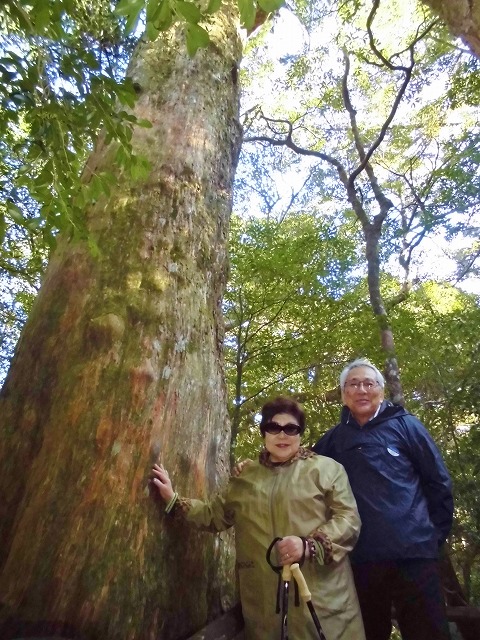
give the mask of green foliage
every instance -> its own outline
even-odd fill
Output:
[[[477,413],[477,422],[469,425],[463,425],[456,431],[449,450],[447,450],[446,459],[455,481],[456,511],[456,517],[451,539],[453,561],[457,569],[462,576],[465,587],[466,594],[472,604],[480,605],[480,577],[476,569],[480,555],[480,510],[477,497],[477,479],[480,472],[480,426]]]
[[[445,283],[426,282],[412,293],[409,299],[394,309],[393,318],[395,324],[399,356],[402,362],[411,363],[402,374],[409,401],[414,403],[416,412],[429,412],[429,417],[424,418],[433,426],[436,422],[436,407],[457,406],[460,413],[453,422],[465,422],[467,415],[480,413],[480,406],[474,393],[469,390],[471,384],[476,384],[479,372],[478,353],[480,346],[477,328],[480,317],[480,310],[477,297],[462,292],[456,288]],[[438,437],[447,438],[448,434],[439,432]]]
[[[2,378],[5,372],[21,327],[34,297],[49,254],[59,231],[75,236],[85,234],[85,213],[90,203],[110,192],[116,182],[110,173],[93,174],[87,184],[82,177],[85,162],[102,128],[106,139],[117,142],[116,162],[127,168],[133,176],[143,175],[147,169],[147,160],[133,156],[130,142],[134,126],[151,126],[130,115],[137,96],[132,82],[124,77],[127,62],[137,37],[124,38],[121,21],[114,18],[110,2],[85,0],[49,2],[34,0],[27,2],[7,0],[0,10],[0,274],[2,293],[0,332],[2,339]]]
[[[460,574],[468,596],[475,605],[480,603],[479,577],[475,570],[480,554],[480,507],[476,498],[475,479],[480,469],[480,385],[480,343],[478,333],[480,318],[480,306],[478,297],[466,294],[447,284],[427,282],[416,290],[406,302],[395,309],[394,320],[397,354],[402,365],[402,377],[407,407],[423,421],[441,448],[454,482],[456,517],[451,539],[454,563]]]
[[[255,2],[251,0],[239,0],[238,3],[241,21],[247,28],[251,28],[254,24],[256,12]]]
[[[7,0],[0,12],[0,163],[2,170],[0,185],[0,240],[9,224],[20,225],[38,241],[40,230],[42,241],[53,247],[58,231],[84,235],[84,209],[102,193],[108,195],[112,182],[111,174],[96,175],[86,183],[82,182],[82,170],[100,130],[105,129],[107,142],[113,140],[119,145],[116,160],[136,179],[149,170],[146,159],[134,157],[130,141],[134,125],[148,126],[130,114],[136,99],[135,87],[124,75],[129,56],[140,33],[140,23],[145,22],[146,37],[155,38],[177,21],[183,22],[188,52],[192,55],[209,43],[208,32],[201,22],[207,23],[210,15],[221,7],[221,0],[211,0],[203,10],[198,3],[181,0],[121,0],[114,5],[108,0],[98,2],[65,0],[49,3],[38,0]],[[240,4],[245,27],[253,27],[257,10],[272,12],[281,5],[277,0],[265,0],[259,5],[253,0],[245,0]]]
[[[188,24],[186,28],[186,37],[187,49],[190,55],[194,56],[198,49],[207,46],[209,42],[209,37],[208,33],[204,28],[199,25],[195,24]]]
[[[329,180],[318,180],[317,197],[333,197],[344,212],[350,196],[337,175],[338,162],[347,173],[360,164],[362,155],[375,144],[380,146],[370,159],[371,175],[364,171],[355,177],[355,186],[359,204],[371,222],[379,211],[378,191],[393,203],[384,226],[381,251],[388,257],[393,251],[415,246],[420,236],[446,224],[448,217],[461,211],[472,214],[471,199],[462,200],[460,193],[478,193],[478,148],[476,119],[473,111],[453,114],[448,109],[447,86],[450,80],[463,65],[473,65],[468,55],[457,53],[442,28],[425,18],[423,7],[412,2],[380,3],[377,13],[371,13],[372,5],[349,2],[340,4],[339,15],[345,19],[334,24],[333,15],[317,15],[317,24],[309,23],[313,42],[320,43],[306,52],[282,59],[281,75],[270,78],[269,94],[276,99],[267,101],[256,112],[260,117],[249,119],[247,140],[255,136],[272,139],[279,155],[278,146],[285,137],[285,129],[271,123],[291,121],[293,142],[306,153],[321,152],[325,156],[316,163],[325,165],[330,162]],[[411,63],[410,48],[415,62],[403,98],[399,91],[405,76],[405,68]],[[461,171],[463,178],[455,199],[450,196]],[[304,175],[311,171],[312,160],[303,160]],[[351,110],[347,110],[344,87],[348,87]],[[402,97],[400,108],[393,107],[396,97]],[[388,128],[387,118],[392,113],[395,118]],[[349,69],[347,77],[345,52],[348,52]],[[268,50],[263,46],[262,53],[268,55]],[[313,36],[322,32],[321,40]],[[332,14],[337,4],[331,3]],[[257,151],[256,164],[261,161]]]
[[[480,101],[480,76],[479,72],[480,62],[479,58],[472,58],[462,62],[455,71],[451,78],[450,85],[447,91],[447,95],[452,109],[465,105],[476,107]]]
[[[193,56],[198,48],[208,46],[209,41],[208,32],[200,26],[201,31],[192,28],[202,21],[207,22],[210,15],[218,11],[221,6],[221,0],[210,0],[204,9],[201,4],[182,0],[120,0],[116,8],[117,15],[126,18],[125,29],[129,32],[134,32],[143,12],[145,12],[145,26],[146,36],[150,39],[155,39],[162,31],[166,31],[177,21],[185,23],[189,53]],[[242,26],[249,30],[253,29],[258,11],[269,13],[276,11],[283,4],[283,0],[241,0],[237,1]]]
[[[355,244],[346,229],[336,228],[318,216],[298,213],[285,217],[281,223],[256,219],[245,221],[234,218],[231,240],[231,273],[224,304],[227,324],[226,352],[227,372],[233,407],[233,417],[240,434],[236,456],[241,457],[256,440],[257,430],[252,418],[263,401],[274,393],[291,393],[302,396],[317,410],[326,403],[320,398],[327,388],[336,386],[332,367],[348,358],[344,348],[351,326],[344,316],[345,300],[352,298],[350,290],[356,281],[347,274],[355,262]],[[315,421],[312,417],[311,426],[313,432]]]
[[[129,53],[135,41],[123,39],[120,23],[114,19],[109,2],[67,1],[53,3],[35,2],[23,3],[10,0],[0,14],[0,23],[6,33],[0,36],[0,140],[0,164],[2,168],[0,212],[4,231],[9,224],[21,225],[31,236],[32,240],[52,246],[59,230],[83,235],[85,206],[98,197],[99,188],[106,191],[113,178],[107,175],[97,176],[87,185],[82,182],[83,167],[101,128],[105,129],[107,139],[115,139],[126,156],[132,156],[131,139],[133,126],[144,124],[118,105],[131,109],[137,97],[131,81],[122,78]]]
[[[40,275],[44,272],[47,256],[47,252],[40,241],[32,241],[32,231],[25,231],[23,227],[14,225],[8,225],[5,234],[2,251],[0,255],[0,380],[4,379],[8,370],[12,356],[22,328],[36,296],[37,291],[40,285]]]

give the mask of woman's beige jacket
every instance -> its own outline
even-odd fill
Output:
[[[197,526],[212,531],[221,531],[235,524],[236,552],[241,601],[245,624],[245,640],[270,640],[280,638],[281,616],[275,612],[277,593],[277,575],[266,562],[266,552],[273,538],[291,535],[312,537],[317,541],[318,553],[317,559],[304,561],[302,570],[312,595],[312,600],[327,640],[364,640],[363,626],[348,556],[359,534],[360,521],[353,495],[343,466],[332,460],[301,448],[295,457],[286,463],[273,466],[266,451],[261,453],[260,459],[245,466],[240,476],[231,478],[225,493],[210,502],[197,500],[179,499],[175,509]],[[310,640],[318,637],[306,604],[301,602],[300,607],[294,607],[293,586],[291,584],[288,614],[288,635],[290,640]],[[319,560],[323,554],[325,565]]]

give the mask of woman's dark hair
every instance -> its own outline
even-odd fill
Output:
[[[282,413],[288,414],[295,418],[301,428],[301,434],[303,434],[305,427],[305,413],[301,405],[293,399],[282,396],[279,396],[270,401],[266,402],[261,409],[261,416],[260,429],[263,437],[265,433],[263,426],[272,420],[275,415]]]

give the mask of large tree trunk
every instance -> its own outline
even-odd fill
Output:
[[[470,48],[477,57],[480,57],[480,0],[422,0],[428,5],[443,19],[454,35],[460,37]]]
[[[101,143],[88,163],[88,171],[112,170],[119,181],[111,197],[99,200],[88,213],[90,229],[100,251],[95,256],[84,242],[62,241],[51,261],[39,297],[23,333],[1,397],[0,432],[0,597],[4,639],[15,621],[29,621],[40,628],[59,629],[64,622],[87,639],[184,638],[218,612],[231,596],[232,555],[229,536],[193,532],[162,517],[148,490],[149,469],[159,459],[170,469],[177,490],[183,494],[202,496],[219,488],[228,473],[229,437],[222,355],[223,330],[220,306],[226,275],[226,242],[234,171],[239,149],[237,68],[242,51],[231,4],[217,15],[211,29],[212,46],[189,59],[181,32],[164,34],[154,43],[140,45],[130,70],[141,95],[134,113],[153,122],[153,128],[135,130],[134,149],[148,157],[153,167],[148,179],[135,182],[114,163],[114,148]]]

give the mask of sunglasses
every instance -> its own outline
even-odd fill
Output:
[[[273,435],[278,435],[282,430],[286,436],[294,436],[299,435],[301,431],[301,427],[299,425],[291,423],[284,425],[280,425],[275,422],[267,422],[263,427],[263,431]]]

